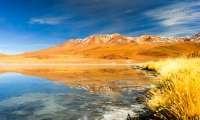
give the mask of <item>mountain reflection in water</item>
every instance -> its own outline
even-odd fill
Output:
[[[137,105],[133,98],[145,92],[154,79],[150,77],[145,76],[145,72],[134,70],[129,66],[41,66],[27,66],[24,65],[20,66],[0,66],[0,89],[5,88],[6,85],[11,86],[11,84],[6,84],[1,80],[1,76],[7,74],[11,76],[6,79],[12,79],[13,84],[18,82],[8,89],[12,89],[12,95],[7,95],[9,90],[4,92],[0,92],[0,96],[8,96],[4,99],[0,99],[0,119],[37,119],[65,119],[111,119],[120,118],[124,119],[128,113],[135,115],[137,110],[142,107]],[[23,83],[20,90],[25,93],[16,95],[20,88],[15,87],[19,85],[19,80],[14,76],[10,73],[17,73],[22,74],[20,78],[24,78]],[[22,77],[23,75],[30,76],[34,76],[34,80],[30,83],[26,83],[25,81],[33,78],[27,77]],[[49,88],[48,92],[44,91]],[[43,80],[39,79],[43,78]],[[38,81],[37,83],[34,82]]]

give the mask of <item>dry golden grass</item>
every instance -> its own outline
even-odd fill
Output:
[[[154,70],[160,74],[160,79],[153,89],[150,90],[149,93],[151,97],[146,100],[147,105],[154,111],[156,112],[156,116],[163,118],[187,119],[192,118],[190,117],[200,115],[200,82],[200,58],[193,58],[181,57],[183,58],[179,58],[169,59],[164,61],[154,62],[150,62],[143,64],[140,65],[143,67],[149,69]]]

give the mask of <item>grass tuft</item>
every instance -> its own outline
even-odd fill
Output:
[[[151,89],[148,93],[152,96],[147,98],[149,99],[146,99],[146,103],[150,108],[151,109],[156,112],[155,116],[165,119],[186,119],[190,118],[194,116],[200,115],[200,66],[200,58],[192,58],[184,57],[180,58],[176,58],[157,62],[150,62],[143,64],[139,65],[145,69],[154,70],[160,75],[160,80],[156,83],[155,87]]]

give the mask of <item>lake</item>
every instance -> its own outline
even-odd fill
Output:
[[[137,116],[142,109],[142,105],[137,103],[135,98],[143,94],[150,88],[154,78],[152,77],[146,76],[144,71],[135,70],[130,66],[116,65],[104,66],[92,65],[88,66],[84,65],[59,65],[57,66],[53,65],[49,66],[45,65],[36,66],[28,65],[23,65],[19,66],[15,65],[0,65],[0,120],[95,120],[109,120],[111,119],[122,120],[126,119],[128,114],[132,116]]]

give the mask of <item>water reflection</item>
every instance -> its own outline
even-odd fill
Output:
[[[134,70],[129,66],[8,66],[4,67],[0,67],[0,73],[10,72],[14,72],[19,73],[30,76],[35,76],[47,79],[58,83],[62,83],[66,85],[67,87],[71,88],[84,89],[89,91],[87,92],[96,93],[122,93],[121,88],[131,86],[139,86],[148,85],[152,83],[152,79],[147,78],[149,77],[143,76],[146,74],[141,71],[138,71]]]
[[[83,89],[72,89],[68,88],[64,85],[60,83],[55,84],[54,82],[47,80],[43,78],[36,77],[30,76],[25,76],[21,74],[11,72],[7,72],[0,75],[0,100],[3,100],[9,98],[20,96],[25,94],[34,93],[47,93],[51,94],[62,93],[82,93],[87,91]]]
[[[125,119],[128,113],[132,115],[132,116],[142,109],[142,106],[137,104],[137,103],[133,98],[143,93],[153,80],[154,79],[144,76],[144,72],[134,70],[129,66],[1,66],[0,69],[0,108],[0,119],[5,120],[10,119],[15,120],[24,120],[28,119],[41,120],[79,119],[81,120],[94,119]]]

